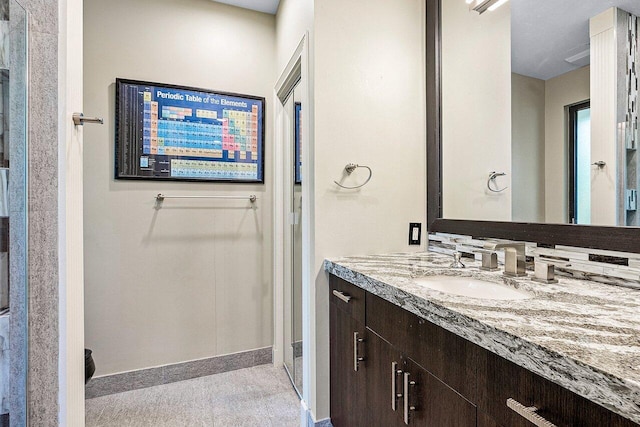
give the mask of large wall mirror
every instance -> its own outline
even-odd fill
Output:
[[[491,11],[476,12],[472,8],[483,0],[429,0],[427,15],[428,222],[430,231],[442,231],[636,252],[640,252],[639,234],[640,216],[637,192],[640,187],[640,135],[638,129],[638,77],[640,62],[640,2],[634,0],[510,0]]]

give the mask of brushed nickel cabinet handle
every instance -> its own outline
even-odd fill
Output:
[[[359,357],[358,354],[358,344],[364,342],[364,339],[360,338],[359,339],[359,334],[358,332],[354,332],[353,346],[354,362],[354,371],[358,372],[359,368],[359,362],[364,361],[364,357]]]
[[[507,407],[508,407],[518,414],[533,424],[538,427],[556,427],[556,425],[548,421],[537,413],[538,408],[534,407],[527,407],[512,398],[508,398],[506,402]]]
[[[347,303],[352,299],[352,297],[337,290],[333,290],[333,295],[337,297],[344,302]]]
[[[399,398],[402,398],[402,393],[397,393],[397,377],[404,372],[398,368],[398,363],[394,361],[391,364],[391,397],[392,395],[391,404],[392,410],[395,411],[397,410],[397,402]]]
[[[406,372],[404,374],[404,394],[403,392],[404,398],[404,423],[409,426],[410,416],[410,412],[415,410],[415,406],[410,406],[409,397],[409,386],[415,386],[415,381],[410,381],[410,373]]]

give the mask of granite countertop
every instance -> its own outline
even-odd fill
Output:
[[[557,284],[541,284],[526,278],[506,278],[501,271],[489,272],[478,270],[479,262],[464,259],[467,269],[449,269],[453,257],[437,253],[421,253],[376,255],[325,260],[325,270],[438,325],[543,377],[640,424],[640,291],[583,280],[561,277]],[[503,284],[528,292],[532,298],[507,301],[472,298],[439,292],[417,284],[413,279],[431,275],[467,276]]]

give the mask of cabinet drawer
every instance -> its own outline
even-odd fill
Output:
[[[417,363],[436,377],[451,387],[471,402],[476,402],[476,362],[477,352],[480,348],[468,341],[446,330],[372,294],[366,293],[366,326],[408,355]]]
[[[365,292],[364,290],[333,275],[330,275],[330,293],[329,297],[331,303],[335,304],[338,309],[347,313],[356,320],[364,324],[365,314]]]
[[[484,411],[500,425],[506,427],[528,427],[532,425],[513,410],[508,407],[506,403],[509,398],[513,399],[525,406],[538,408],[538,414],[559,427],[580,426],[610,426],[629,427],[638,425],[532,372],[486,350],[482,350],[479,360],[478,373],[478,408]]]

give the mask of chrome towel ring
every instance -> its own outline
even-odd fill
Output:
[[[505,187],[501,189],[499,188],[498,187],[496,181],[495,181],[497,177],[504,176],[507,174],[503,172],[501,172],[491,171],[489,175],[487,182],[487,186],[488,190],[494,193],[499,193],[504,191],[509,187]],[[491,183],[493,183],[493,187],[495,187],[496,188],[492,188]]]
[[[355,163],[350,163],[345,166],[344,170],[346,171],[347,175],[351,175],[355,169],[360,168],[366,168],[369,172],[369,176],[363,184],[356,186],[345,186],[336,181],[333,182],[340,187],[346,189],[357,189],[362,187],[370,181],[372,177],[372,170],[369,166],[354,164]]]

